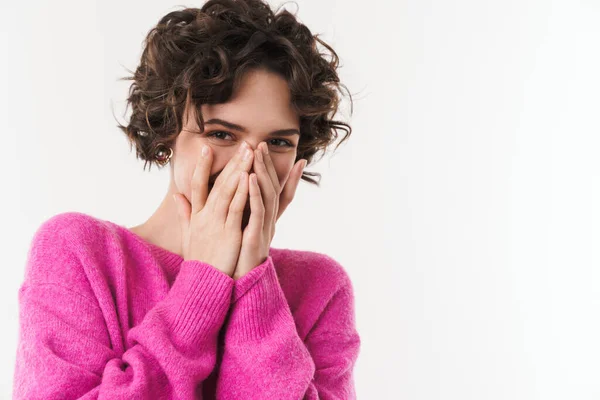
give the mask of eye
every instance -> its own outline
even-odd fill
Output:
[[[232,135],[227,132],[223,131],[214,131],[209,133],[205,136],[212,137],[214,137],[220,140],[226,140],[221,136],[223,135],[227,135],[231,136]]]
[[[271,139],[270,142],[276,141],[274,142],[279,143],[281,143],[278,145],[274,145],[277,147],[294,147],[293,143],[283,139]]]
[[[228,132],[224,131],[213,131],[206,134],[207,137],[213,137],[218,140],[226,141],[230,141],[233,139],[226,139],[227,135],[228,136],[233,138],[233,135]],[[294,147],[294,143],[284,139],[274,138],[267,141],[272,145],[276,147]]]

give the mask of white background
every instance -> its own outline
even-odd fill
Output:
[[[360,1],[298,0],[300,19],[335,48],[341,58],[340,77],[354,95],[353,133],[349,142],[308,170],[323,173],[321,189],[301,182],[295,200],[281,219],[273,246],[321,251],[337,259],[349,272],[355,287],[357,322],[363,345],[354,373],[359,399],[438,399],[583,400],[600,398],[600,312],[599,229],[600,2],[589,0],[461,0]],[[142,222],[154,211],[167,188],[168,170],[145,172],[115,123],[124,121],[127,82],[116,80],[136,68],[144,36],[160,17],[180,5],[199,7],[203,4],[169,1],[3,1],[0,6],[0,104],[2,168],[0,236],[3,278],[0,282],[3,327],[1,331],[0,398],[10,398],[18,329],[17,291],[23,277],[25,257],[33,233],[44,220],[59,212],[78,211],[132,226]],[[349,120],[349,112],[342,110],[341,119]]]

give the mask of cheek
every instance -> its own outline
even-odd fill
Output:
[[[273,159],[273,163],[279,180],[279,183],[282,184],[290,172],[293,167],[295,158],[295,154],[291,156],[279,157]]]

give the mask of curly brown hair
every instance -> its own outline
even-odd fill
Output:
[[[209,0],[200,8],[186,8],[168,13],[147,34],[140,63],[133,75],[118,80],[132,80],[127,101],[133,107],[129,125],[117,125],[127,136],[131,145],[136,147],[136,158],[145,160],[144,165],[156,163],[155,153],[160,147],[172,146],[182,127],[182,120],[186,105],[196,107],[195,119],[200,129],[204,131],[204,122],[200,108],[201,104],[225,103],[239,84],[244,73],[253,68],[260,67],[281,75],[289,84],[292,105],[299,116],[300,134],[296,160],[304,158],[309,164],[319,150],[325,151],[338,137],[338,129],[346,133],[335,149],[348,138],[352,130],[349,124],[332,119],[338,111],[342,86],[337,73],[339,58],[334,50],[286,10],[274,12],[267,3],[261,0]],[[301,179],[320,186],[311,176],[321,178],[320,173],[304,172]],[[325,60],[326,53],[320,53],[317,44],[321,44],[329,53],[331,60]],[[352,114],[352,95],[348,92],[350,99],[350,114]]]

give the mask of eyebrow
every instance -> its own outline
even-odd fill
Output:
[[[248,132],[247,129],[239,125],[220,119],[216,118],[212,118],[204,122],[205,125],[210,124],[218,124],[226,127],[232,129],[244,132]],[[283,129],[272,131],[268,136],[276,136],[281,135],[285,136],[300,135],[300,133],[297,129],[294,128],[290,129]]]

